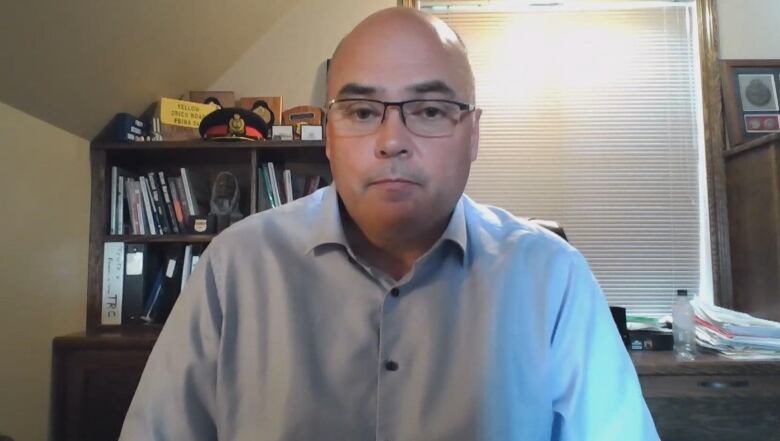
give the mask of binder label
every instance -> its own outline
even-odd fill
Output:
[[[143,252],[133,252],[131,253],[127,253],[125,267],[126,265],[126,275],[130,276],[141,275],[143,274]]]
[[[102,282],[102,299],[101,324],[106,325],[120,325],[122,314],[122,299],[123,291],[125,252],[123,242],[105,242],[104,247],[103,278]]]

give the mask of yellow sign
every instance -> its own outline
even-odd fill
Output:
[[[163,124],[194,128],[198,128],[202,119],[207,115],[218,108],[210,104],[203,104],[166,98],[161,98],[160,109],[160,117]]]

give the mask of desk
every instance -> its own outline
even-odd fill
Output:
[[[683,363],[675,362],[672,352],[632,352],[631,357],[637,369],[646,400],[663,441],[780,441],[780,362],[738,362],[710,355],[701,355],[695,362]],[[111,441],[117,439],[125,415],[156,337],[155,333],[137,334],[103,334],[89,337],[83,333],[54,339],[53,398],[53,440],[58,441]]]
[[[780,441],[780,362],[736,361],[717,356],[700,354],[694,362],[677,362],[671,351],[657,352],[632,352],[631,357],[635,364],[646,401],[655,420],[662,441],[739,441],[743,440]]]

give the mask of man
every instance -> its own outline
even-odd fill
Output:
[[[478,147],[480,110],[474,108],[474,81],[464,49],[454,32],[439,20],[409,9],[393,8],[372,15],[356,27],[340,44],[331,63],[326,149],[336,185],[275,210],[250,217],[214,239],[177,303],[154,349],[125,422],[121,440],[381,440],[402,441],[594,440],[658,440],[640,391],[635,371],[618,335],[600,289],[581,255],[559,238],[496,208],[481,206],[462,195]]]

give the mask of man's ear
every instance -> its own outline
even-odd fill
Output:
[[[332,137],[330,133],[328,133],[329,129],[329,125],[327,120],[327,116],[325,116],[323,123],[324,124],[325,138],[325,153],[328,160],[330,161],[332,160],[331,151],[331,139]]]
[[[473,118],[472,125],[472,130],[470,138],[470,157],[472,162],[476,160],[478,155],[479,144],[480,134],[480,122],[482,111],[481,107],[474,110],[472,117]]]

